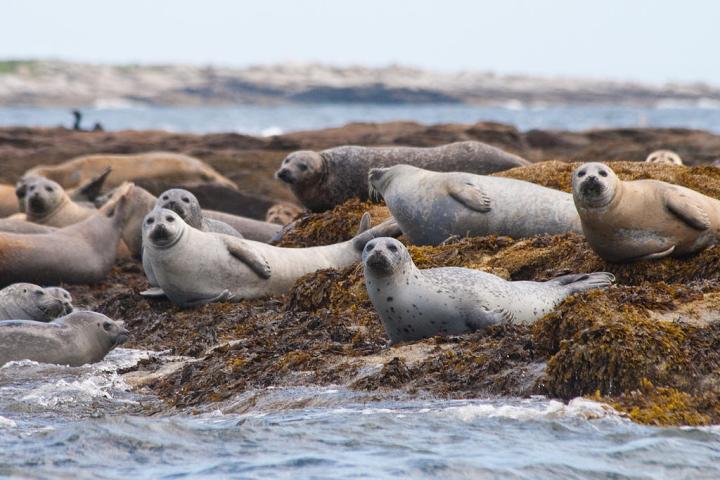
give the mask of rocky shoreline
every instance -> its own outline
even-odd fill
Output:
[[[149,301],[138,294],[147,286],[140,264],[129,260],[119,262],[108,279],[97,285],[70,287],[77,304],[125,321],[132,334],[130,347],[159,351],[124,375],[138,389],[159,395],[165,405],[149,408],[148,413],[212,408],[247,392],[270,387],[334,385],[373,395],[449,398],[544,395],[567,400],[581,395],[608,403],[636,422],[659,425],[703,425],[720,423],[720,322],[716,314],[720,301],[720,247],[713,247],[694,257],[618,265],[604,263],[577,234],[515,240],[505,237],[466,238],[440,247],[409,247],[418,267],[451,266],[479,268],[512,280],[543,280],[563,273],[606,270],[616,274],[617,285],[605,291],[590,291],[568,298],[556,311],[530,326],[502,326],[460,337],[436,338],[391,348],[365,291],[361,266],[316,272],[299,279],[289,295],[232,304],[215,304],[184,311],[165,301]],[[476,138],[520,154],[537,163],[499,174],[569,191],[572,161],[608,161],[621,179],[654,178],[680,184],[720,199],[720,169],[706,165],[720,156],[720,137],[705,132],[677,129],[646,129],[602,130],[576,133],[545,131],[520,132],[509,126],[494,124],[424,126],[412,123],[354,124],[342,128],[289,134],[265,139],[228,134],[198,136],[151,132],[84,133],[58,129],[0,128],[0,181],[9,182],[37,163],[56,163],[81,153],[173,150],[198,156],[239,184],[244,193],[280,200],[293,200],[289,193],[270,176],[285,153],[300,148],[319,149],[346,143],[366,145],[390,144],[431,145]],[[386,207],[351,201],[328,212],[306,216],[283,241],[286,246],[320,245],[350,238],[363,212],[370,210],[375,224],[388,215]],[[640,163],[648,153],[658,147],[677,150],[691,167]],[[246,397],[233,408],[247,408],[255,399]]]

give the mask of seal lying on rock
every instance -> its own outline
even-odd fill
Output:
[[[287,184],[305,207],[315,212],[325,211],[355,196],[365,201],[368,197],[367,173],[371,167],[387,167],[399,164],[408,164],[436,171],[460,171],[481,174],[486,174],[530,164],[522,158],[486,144],[475,141],[464,141],[432,148],[400,147],[374,147],[344,146],[318,152],[310,151],[297,151],[285,158],[275,176]]]
[[[158,201],[156,197],[141,187],[134,186],[128,194],[127,209],[127,219],[122,238],[132,256],[141,259],[142,247],[142,223],[145,216],[154,209]],[[282,228],[277,225],[251,219],[209,210],[202,210],[203,218],[215,220],[227,224],[243,237],[252,240],[267,242]],[[107,202],[114,192],[114,190],[96,199],[95,205],[100,206]]]
[[[126,214],[125,206],[127,193],[131,186],[129,184],[119,190],[111,201],[86,220],[48,233],[30,234],[17,234],[0,232],[0,287],[19,282],[31,282],[39,284],[55,284],[66,283],[75,284],[95,283],[106,277],[114,263]]]
[[[720,224],[720,201],[687,188],[655,180],[621,181],[610,167],[601,163],[586,163],[574,170],[572,184],[575,203],[582,222],[582,229],[589,244],[600,257],[611,262],[628,262],[637,260],[662,258],[668,256],[677,257],[695,253],[717,243]]]
[[[0,290],[0,320],[32,320],[46,322],[50,321],[60,316],[68,314],[73,311],[70,294],[65,290],[57,287],[51,289],[45,289],[37,285],[29,283],[17,283]],[[66,293],[68,298],[63,298]]]
[[[73,189],[65,191],[70,200],[77,202],[81,206],[91,208],[95,205],[91,204],[97,196],[99,196],[105,181],[111,169],[107,168],[98,175],[77,187]],[[38,181],[38,179],[45,179],[45,177],[33,175],[25,175],[16,184],[15,189],[16,203],[18,206],[18,211],[23,213],[26,212],[26,199],[29,184]]]
[[[605,272],[586,274],[566,275],[544,282],[522,281],[506,281],[492,274],[465,268],[435,268],[420,270],[416,267],[404,245],[393,238],[377,238],[367,243],[363,252],[363,257],[366,287],[370,299],[381,318],[384,327],[392,343],[422,339],[438,335],[456,335],[501,323],[531,323],[550,312],[568,296],[581,291],[609,286],[614,280],[613,275]]]
[[[44,363],[77,366],[101,361],[115,347],[127,341],[129,333],[120,322],[116,322],[102,314],[88,311],[77,311],[48,323],[26,320],[12,320],[0,322],[0,366],[12,361],[29,360]]]
[[[559,234],[569,232],[581,232],[580,221],[570,194],[524,181],[507,178],[484,176],[458,172],[438,173],[406,165],[398,165],[393,167],[371,169],[369,174],[370,194],[374,201],[384,200],[403,232],[416,245],[437,245],[453,235],[468,236],[503,235],[519,238],[543,234]]]
[[[677,165],[682,165],[684,164],[680,156],[676,153],[672,151],[668,150],[658,150],[649,154],[645,161],[645,162],[652,163],[666,164]]]
[[[158,208],[146,216],[143,226],[144,264],[149,265],[148,277],[154,277],[160,287],[171,301],[182,307],[189,307],[217,301],[240,300],[288,292],[296,280],[303,275],[325,268],[343,268],[359,261],[364,244],[376,236],[400,235],[395,223],[386,222],[363,232],[351,240],[333,245],[308,248],[282,248],[221,234],[203,232],[189,226],[173,211]]]
[[[194,195],[185,189],[175,189],[166,190],[158,198],[154,208],[163,208],[171,210],[178,214],[187,224],[194,228],[207,232],[221,233],[243,238],[234,228],[221,221],[210,218],[204,218],[202,210],[199,203]]]
[[[83,206],[72,201],[61,186],[56,182],[42,177],[34,176],[26,178],[23,184],[24,193],[20,200],[24,200],[26,220],[30,222],[53,227],[65,227],[84,220],[97,212],[95,208]]]
[[[109,167],[112,169],[104,183],[109,188],[114,188],[126,181],[131,181],[137,179],[153,179],[165,181],[168,187],[187,182],[198,181],[219,183],[237,189],[236,185],[231,181],[200,160],[186,155],[169,152],[149,152],[138,154],[104,154],[88,155],[75,158],[58,165],[46,166],[41,165],[28,170],[25,175],[34,175],[43,176],[57,182],[65,188],[69,189],[78,186],[100,174]]]

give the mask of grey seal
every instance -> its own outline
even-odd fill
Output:
[[[507,178],[485,176],[459,172],[434,172],[407,165],[399,165],[394,167],[371,169],[369,179],[372,200],[383,199],[405,235],[416,245],[437,245],[453,235],[468,236],[503,235],[520,238],[544,234],[554,235],[569,232],[581,233],[580,220],[570,194],[524,181]]]
[[[491,274],[476,270],[452,267],[420,270],[416,267],[404,245],[393,238],[377,238],[367,243],[363,252],[363,258],[366,286],[369,297],[375,308],[392,343],[417,340],[438,335],[456,335],[502,323],[528,324],[535,321],[551,311],[568,296],[584,290],[608,287],[614,280],[613,275],[605,272],[562,276],[545,282],[521,281],[507,281]]]
[[[315,212],[325,211],[355,196],[365,201],[368,197],[367,173],[371,167],[387,167],[399,164],[408,164],[436,171],[461,171],[479,174],[488,174],[530,164],[525,159],[484,143],[475,141],[464,141],[431,148],[409,147],[377,147],[343,146],[318,152],[310,151],[297,151],[286,157],[275,174],[277,178],[287,184],[304,206]]]
[[[212,218],[205,218],[203,212],[197,199],[192,193],[186,190],[176,188],[165,191],[161,194],[156,201],[155,208],[163,208],[171,210],[178,214],[187,224],[194,228],[207,232],[221,233],[243,238],[241,234],[235,229],[226,223]]]
[[[72,298],[66,290],[56,287],[46,289],[32,283],[17,283],[0,290],[0,320],[31,320],[47,322],[73,311]]]
[[[99,313],[87,311],[77,311],[48,323],[28,320],[16,320],[0,321],[0,366],[12,361],[30,360],[42,363],[77,366],[101,361],[110,351],[127,340],[129,334],[121,322],[117,322]]]
[[[662,258],[667,256],[680,257],[695,253],[717,243],[720,236],[720,201],[684,187],[654,180],[621,181],[610,167],[601,163],[587,163],[580,166],[574,171],[572,180],[574,201],[581,219],[583,232],[592,249],[602,258],[611,262],[626,262]]]
[[[187,225],[175,212],[165,209],[157,209],[147,215],[143,224],[144,263],[149,279],[154,278],[155,282],[172,302],[182,307],[191,307],[215,301],[240,300],[287,293],[298,278],[314,271],[327,268],[344,268],[360,260],[362,249],[367,241],[378,236],[399,235],[400,231],[393,222],[386,222],[363,232],[348,241],[331,245],[307,248],[283,248],[249,240],[198,230]]]

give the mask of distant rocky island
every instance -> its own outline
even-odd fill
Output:
[[[720,87],[699,83],[672,83],[657,85],[620,81],[502,75],[485,72],[438,72],[396,65],[379,68],[354,66],[342,67],[319,64],[293,64],[254,66],[239,68],[181,65],[111,65],[32,60],[0,61],[0,106],[115,107],[138,105],[173,106],[309,103],[363,103],[386,104],[425,103],[461,103],[492,106],[540,106],[556,104],[574,105],[603,104],[646,106],[715,106],[720,105]]]

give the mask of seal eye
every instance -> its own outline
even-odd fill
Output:
[[[167,216],[166,219],[166,221],[170,222],[174,222],[175,219],[173,217],[169,216]]]
[[[53,191],[53,187],[47,186],[46,185],[45,189],[47,192],[51,192]]]
[[[106,331],[110,331],[112,326],[111,323],[106,321],[106,322],[103,323],[103,329]]]
[[[148,218],[146,222],[149,226],[150,225],[154,223],[154,219],[152,218]]]
[[[586,175],[586,171],[584,170],[582,170],[578,172],[578,177],[584,177]]]
[[[169,198],[169,196],[168,195],[164,195],[163,197],[164,198],[162,199],[167,201]]]
[[[189,203],[189,198],[187,197],[182,197],[182,201],[186,203]]]
[[[299,170],[304,172],[305,171],[309,168],[304,164],[299,164],[298,166]]]
[[[366,251],[369,252],[373,250],[375,245],[373,244],[368,244],[366,248]]]
[[[394,253],[398,251],[397,245],[391,244],[388,246],[388,250]]]
[[[599,175],[603,177],[607,177],[608,174],[607,171],[603,170],[600,170],[599,173]]]

